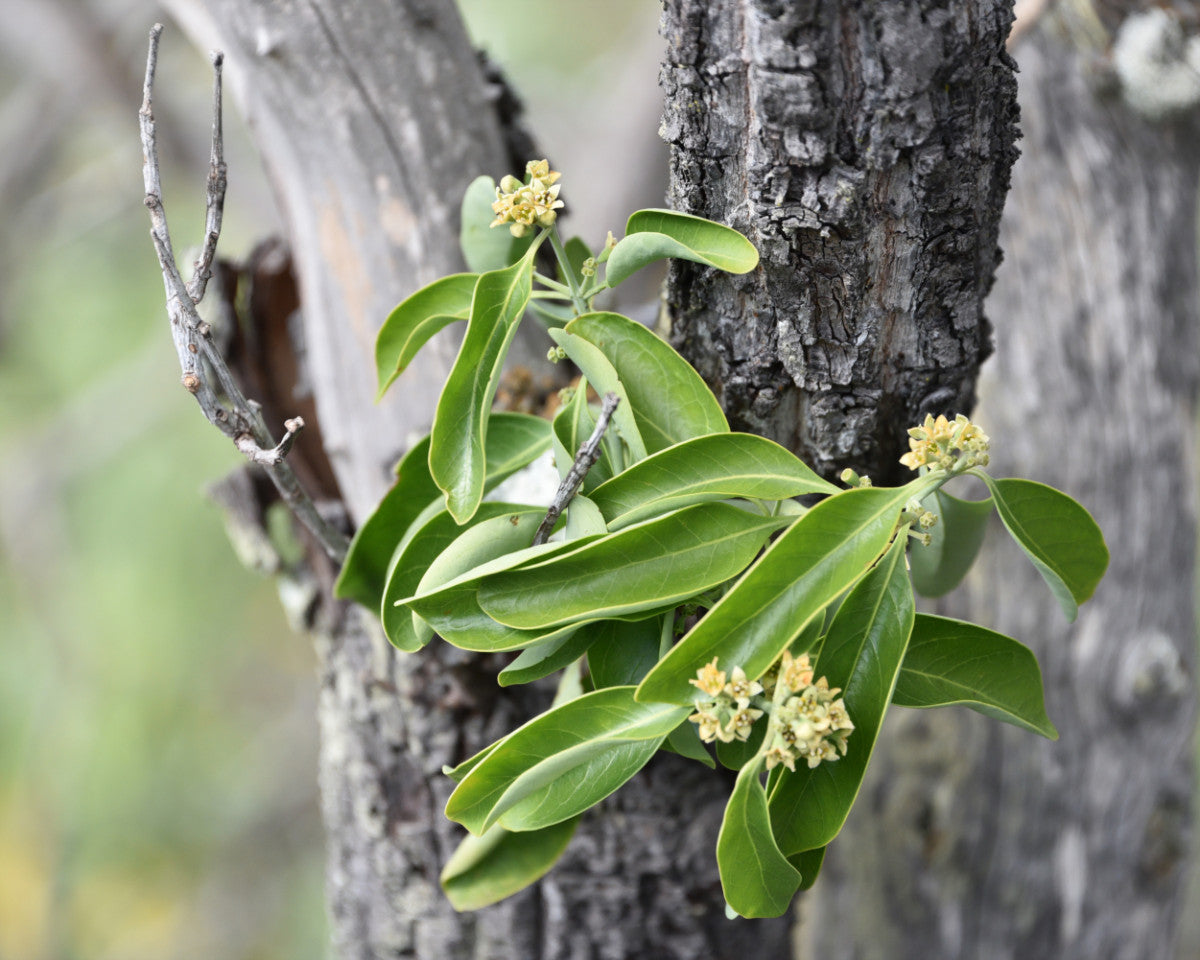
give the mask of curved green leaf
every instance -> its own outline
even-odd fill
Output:
[[[914,495],[921,496],[931,483],[923,479],[900,488],[855,488],[820,502],[784,532],[690,632],[659,663],[638,686],[638,700],[686,703],[693,701],[696,689],[688,683],[700,668],[717,656],[722,667],[741,666],[749,677],[757,678],[779,657],[809,621],[862,577],[888,546],[904,503]]]
[[[580,549],[558,557],[481,580],[478,595],[481,608],[500,623],[523,629],[546,627],[575,620],[607,618],[662,608],[693,596],[736,576],[754,558],[771,532],[787,521],[755,514],[724,503],[699,504],[601,538]]]
[[[489,176],[480,176],[471,182],[465,191],[461,207],[460,244],[464,259],[469,269],[478,273],[502,269],[516,262],[525,254],[533,240],[533,233],[521,238],[514,238],[506,226],[490,227],[496,216],[490,204],[496,200],[496,182]]]
[[[473,272],[447,276],[422,288],[399,304],[387,317],[377,335],[375,350],[378,384],[378,396],[382,396],[389,386],[404,370],[423,345],[435,334],[449,324],[469,317],[473,294],[478,275]]]
[[[725,902],[739,915],[749,918],[777,917],[786,912],[802,880],[801,874],[780,851],[773,837],[766,796],[760,778],[760,763],[750,763],[742,767],[727,805],[717,841],[717,860]]]
[[[660,619],[654,618],[632,622],[613,620],[599,621],[594,627],[596,638],[587,653],[589,671],[594,687],[599,688],[637,684],[658,660],[661,630]]]
[[[834,494],[840,490],[818,476],[793,454],[771,440],[745,433],[720,433],[688,439],[649,456],[596,488],[590,496],[614,531],[646,518],[693,503],[737,497],[780,500],[811,493]]]
[[[803,878],[799,887],[799,891],[806,891],[812,887],[819,875],[826,851],[825,846],[814,850],[808,850],[788,857],[788,861],[801,873]]]
[[[733,274],[745,274],[757,266],[759,258],[756,248],[738,231],[702,218],[663,209],[648,209],[634,212],[627,222],[626,235],[613,249],[608,259],[605,279],[608,286],[614,287],[633,273],[652,262],[667,258],[683,259],[707,265]]]
[[[455,362],[438,402],[431,431],[430,474],[446,496],[447,508],[460,523],[466,521],[476,510],[483,496],[485,471],[484,443],[491,405],[497,388],[503,362],[531,293],[532,258],[535,246],[524,257],[510,268],[481,274],[476,284],[466,332]]]
[[[951,591],[962,581],[981,548],[993,506],[991,497],[981,501],[969,501],[956,498],[939,489],[924,500],[923,506],[938,514],[939,520],[930,530],[929,546],[913,543],[909,557],[913,585],[919,594],[929,597],[939,597]]]
[[[450,796],[445,814],[478,836],[495,823],[519,831],[538,829],[577,815],[612,793],[639,770],[667,736],[690,712],[690,707],[638,704],[632,698],[632,686],[601,689],[569,701],[533,719],[511,734],[468,773]]]
[[[610,392],[617,395],[620,401],[612,416],[612,423],[635,460],[643,459],[647,453],[626,387],[605,354],[588,340],[570,333],[565,328],[547,330],[548,334],[566,353],[570,360],[578,366],[586,379],[601,396]],[[567,448],[573,459],[577,443]],[[580,443],[588,437],[576,438]]]
[[[716,398],[697,372],[664,341],[647,328],[622,315],[604,312],[582,314],[566,326],[567,332],[583,338],[598,347],[615,370],[628,397],[641,438],[649,454],[694,437],[729,431],[728,423]],[[599,392],[602,387],[589,376]]]
[[[413,652],[424,646],[432,636],[431,630],[415,627],[411,610],[395,602],[409,597],[417,591],[426,572],[435,562],[465,531],[446,510],[441,510],[426,522],[398,548],[384,592],[381,608],[381,621],[389,641],[401,651]],[[540,509],[505,503],[483,502],[472,519],[476,524],[504,516],[541,515]],[[528,521],[521,530],[527,532]],[[457,570],[449,579],[464,570]]]
[[[892,699],[896,705],[920,708],[962,704],[985,715],[1032,731],[1053,740],[1057,738],[1057,732],[1045,712],[1041,673],[1035,656],[1029,649],[1014,639],[971,623],[921,613],[917,618]]]
[[[492,412],[488,419],[485,443],[485,494],[513,474],[527,466],[548,450],[551,444],[551,423],[544,418],[516,412]]]
[[[600,622],[577,626],[575,630],[566,632],[547,640],[540,641],[524,649],[518,657],[498,674],[497,681],[501,687],[532,682],[566,667],[584,655],[597,638],[594,628],[600,626]]]
[[[697,726],[685,720],[670,733],[661,749],[669,752],[673,752],[687,759],[695,760],[712,769],[716,769],[716,762],[708,751],[699,737]]]
[[[578,817],[534,831],[512,833],[496,825],[480,837],[466,836],[445,866],[440,877],[441,886],[453,908],[460,912],[479,909],[497,902],[523,889],[542,877],[554,864],[566,849],[579,821]]]
[[[835,762],[826,762],[811,770],[803,764],[793,772],[783,772],[770,794],[770,812],[779,848],[788,854],[825,846],[840,830],[856,798],[899,673],[915,614],[913,595],[905,566],[905,543],[898,537],[884,557],[854,588],[840,606],[827,633],[816,665],[818,674],[827,678],[830,687],[842,688],[847,711],[855,726],[847,741],[847,754]]]
[[[1076,618],[1078,605],[1091,597],[1107,567],[1109,554],[1101,531],[1087,510],[1066,494],[1038,482],[1020,479],[994,479],[979,470],[979,475],[989,487],[1002,521],[1012,537],[1029,557],[1071,622]]]
[[[355,534],[334,588],[335,596],[356,601],[372,610],[378,610],[387,580],[388,568],[395,548],[414,520],[440,493],[428,470],[429,436],[413,445],[397,467],[397,479],[392,488]]]

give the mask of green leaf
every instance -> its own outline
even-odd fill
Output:
[[[661,629],[661,617],[633,622],[606,619],[595,624],[596,639],[588,651],[588,665],[593,684],[597,688],[631,685],[637,684],[658,660]]]
[[[550,639],[538,642],[524,649],[518,657],[498,674],[497,681],[501,687],[532,682],[566,667],[585,655],[597,636],[595,629],[601,623],[589,623]]]
[[[579,821],[578,817],[534,831],[512,833],[496,825],[480,837],[466,836],[443,869],[440,879],[442,888],[453,908],[460,912],[475,910],[495,903],[523,889],[542,877],[554,864],[566,849]]]
[[[485,494],[513,474],[527,466],[548,450],[551,444],[551,423],[543,418],[517,412],[492,412],[488,420],[485,444]]]
[[[506,226],[490,227],[495,218],[491,205],[496,199],[496,184],[493,178],[481,175],[470,183],[464,195],[461,210],[460,247],[469,269],[478,273],[502,269],[517,262],[527,251],[533,239],[532,233],[522,238],[514,238]]]
[[[811,888],[819,875],[826,851],[825,846],[814,850],[808,850],[788,857],[788,861],[800,872],[803,878],[799,887],[799,891],[805,891]]]
[[[479,604],[484,611],[500,623],[523,629],[546,627],[577,620],[619,616],[662,608],[700,593],[737,575],[754,557],[781,520],[751,513],[726,503],[699,504],[601,538],[574,552],[481,580],[479,587]]]
[[[910,707],[933,707],[960,703],[987,716],[1010,723],[1054,740],[1057,732],[1045,712],[1041,674],[1035,655],[1018,641],[975,624],[919,613],[893,696],[894,704]]]
[[[728,742],[717,741],[715,747],[716,756],[721,765],[730,770],[739,771],[749,762],[756,758],[764,740],[767,727],[767,723],[760,723],[751,728],[750,735],[746,741],[733,740]]]
[[[745,433],[719,433],[679,442],[635,464],[591,492],[590,497],[600,509],[612,530],[692,503],[736,497],[779,500],[810,493],[834,494],[840,490],[819,477],[789,451],[768,439]]]
[[[829,629],[816,664],[816,673],[827,678],[830,687],[842,688],[848,714],[855,726],[847,741],[847,754],[834,762],[826,762],[811,770],[802,763],[795,771],[782,774],[770,795],[771,817],[780,849],[789,854],[825,846],[840,830],[857,795],[896,683],[915,615],[913,595],[906,568],[904,538],[898,538],[881,560],[853,589],[838,610]]]
[[[611,364],[626,392],[646,451],[652,453],[693,437],[729,431],[728,424],[716,398],[697,372],[664,341],[647,328],[622,315],[604,312],[582,314],[566,327],[567,332],[583,338],[598,347]],[[602,387],[589,376],[599,392]]]
[[[453,767],[443,766],[442,773],[457,783],[461,781],[472,769],[488,755],[505,739],[501,738],[481,750],[466,760]]]
[[[758,252],[750,242],[738,231],[702,218],[667,210],[648,209],[634,212],[627,222],[626,235],[613,249],[608,259],[605,277],[607,285],[613,288],[636,271],[652,262],[667,258],[683,259],[715,267],[728,273],[745,274],[758,265]]]
[[[675,753],[687,759],[693,759],[712,769],[716,769],[716,763],[699,738],[697,725],[685,720],[670,733],[662,749]]]
[[[567,517],[565,534],[568,540],[602,535],[608,532],[602,515],[594,503],[587,497],[578,493],[570,502],[566,511]]]
[[[334,588],[335,596],[344,599],[353,599],[374,612],[379,609],[386,583],[389,564],[396,546],[415,519],[440,493],[428,470],[429,438],[425,437],[413,446],[401,461],[397,469],[398,479],[376,509],[356,532]]]
[[[979,475],[989,487],[1002,521],[1013,538],[1029,557],[1058,601],[1068,619],[1074,622],[1079,604],[1091,597],[1107,567],[1109,555],[1102,533],[1090,514],[1072,498],[1044,484],[1022,479],[994,479],[979,470]]]
[[[570,360],[578,366],[586,379],[601,396],[610,392],[617,395],[620,401],[613,413],[611,421],[635,460],[645,458],[647,451],[638,427],[634,409],[625,385],[608,359],[596,346],[585,339],[570,333],[565,328],[547,330],[549,335],[566,353]],[[578,445],[574,444],[568,451],[573,457]],[[581,442],[585,437],[577,439]]]
[[[758,678],[788,647],[808,622],[857,581],[885,550],[898,522],[900,510],[910,497],[922,495],[931,483],[922,479],[902,488],[855,488],[823,500],[785,531],[691,631],[661,660],[638,687],[638,700],[690,703],[696,690],[689,683],[699,669],[717,656],[723,669],[741,665],[748,677]]]
[[[939,597],[951,591],[962,581],[976,557],[985,537],[988,520],[994,507],[991,497],[981,501],[967,501],[956,498],[939,489],[923,502],[923,506],[939,515],[938,522],[929,530],[931,541],[928,546],[913,543],[909,557],[913,584],[918,593],[928,597]]]
[[[742,767],[727,805],[717,841],[717,860],[725,902],[740,916],[751,918],[777,917],[786,912],[802,880],[801,874],[786,858],[775,843],[768,811],[767,799],[760,778],[760,763],[751,763]]]
[[[503,362],[531,292],[532,259],[534,247],[524,257],[510,268],[481,274],[475,288],[467,330],[454,365],[438,401],[431,433],[430,474],[446,495],[447,508],[460,523],[466,521],[476,510],[483,496],[485,471],[484,443],[491,406],[498,384]]]
[[[430,518],[398,549],[384,593],[381,609],[381,619],[385,633],[392,644],[402,651],[413,652],[424,646],[432,636],[430,629],[419,629],[414,624],[411,611],[405,607],[396,605],[396,601],[409,597],[419,589],[422,578],[435,561],[465,532],[464,526],[457,524],[448,511],[442,510]],[[484,502],[471,520],[474,524],[504,516],[540,515],[540,509],[505,503]],[[528,521],[520,530],[528,531]],[[446,580],[463,571],[458,570]],[[526,546],[528,540],[518,546]]]
[[[509,736],[466,775],[449,798],[445,814],[478,836],[496,822],[511,830],[535,830],[576,816],[616,790],[643,766],[665,738],[688,714],[691,708],[638,704],[632,699],[633,687],[626,686],[595,691],[567,702],[531,720]]]
[[[403,372],[422,346],[435,334],[452,322],[468,319],[474,290],[478,276],[474,272],[449,275],[422,288],[399,304],[387,317],[377,336],[375,350],[378,384],[378,396],[382,396],[390,384]]]

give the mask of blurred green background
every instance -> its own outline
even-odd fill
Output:
[[[315,659],[309,641],[287,629],[271,583],[239,567],[203,488],[239,464],[239,458],[181,389],[144,208],[136,120],[148,27],[161,13],[150,0],[13,0],[0,22],[0,333],[0,960],[185,958],[316,958],[326,956],[322,837],[316,795]],[[472,0],[462,5],[475,38],[508,67],[554,164],[576,180],[604,181],[614,168],[638,171],[626,187],[575,211],[574,228],[602,239],[635,203],[661,204],[665,150],[657,140],[657,4],[639,0],[602,4]],[[169,22],[161,57],[157,103],[168,214],[178,249],[199,236],[207,148],[210,81],[207,61]],[[226,111],[230,184],[221,254],[236,258],[279,224],[248,139],[230,102]]]

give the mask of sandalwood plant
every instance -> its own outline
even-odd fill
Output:
[[[513,655],[496,679],[503,687],[561,674],[552,707],[445,773],[456,783],[445,813],[469,831],[442,874],[442,886],[456,909],[476,909],[514,893],[542,876],[565,849],[581,816],[636,774],[659,749],[736,773],[722,826],[713,841],[729,915],[778,916],[815,878],[857,795],[888,707],[964,706],[1054,740],[1036,658],[1022,643],[979,625],[916,612],[914,593],[938,597],[957,586],[979,551],[992,512],[1028,556],[1070,620],[1099,583],[1109,560],[1102,534],[1086,510],[1065,494],[1031,480],[994,478],[987,474],[989,437],[964,415],[930,417],[912,429],[902,461],[914,474],[902,487],[878,487],[848,470],[832,484],[774,441],[731,431],[717,399],[695,371],[652,331],[623,315],[593,308],[595,300],[653,261],[675,256],[734,274],[754,271],[759,257],[747,238],[723,225],[667,210],[639,210],[597,250],[558,235],[561,177],[543,160],[529,163],[523,177],[477,178],[463,197],[461,241],[469,272],[444,277],[397,305],[379,332],[376,355],[381,392],[400,376],[432,335],[455,322],[466,321],[460,352],[440,396],[431,430],[399,463],[394,487],[356,534],[337,591],[378,611],[389,641],[411,654],[436,638],[466,650]],[[543,326],[551,360],[569,359],[582,374],[550,420],[492,409],[508,350],[522,322]],[[551,450],[562,481],[552,505],[489,501],[490,490]],[[983,481],[986,499],[965,500],[946,489],[967,475]],[[555,254],[555,276],[538,270],[543,244]]]

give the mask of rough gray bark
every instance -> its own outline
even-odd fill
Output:
[[[1035,572],[999,533],[950,614],[975,618],[1033,646],[1043,667],[1048,709],[1062,736],[1055,744],[976,718],[909,714],[893,727],[889,750],[816,898],[828,926],[811,930],[812,947],[827,957],[1139,958],[1171,956],[1190,846],[1196,626],[1193,607],[1196,530],[1195,405],[1200,355],[1196,253],[1197,172],[1200,168],[1196,117],[1150,120],[1130,109],[1105,47],[1080,48],[1079,26],[1065,15],[1046,19],[1015,52],[1020,68],[1023,146],[1001,232],[1005,259],[988,305],[997,329],[997,356],[985,369],[978,417],[993,438],[995,474],[1031,476],[1069,491],[1096,513],[1113,554],[1108,576],[1074,625],[1067,624]],[[875,916],[872,930],[853,923],[865,909]]]
[[[663,80],[669,98],[663,130],[672,148],[671,206],[729,223],[747,233],[761,252],[762,268],[737,279],[678,263],[670,273],[668,296],[674,342],[722,399],[733,426],[773,437],[826,473],[849,465],[883,482],[897,477],[896,438],[922,414],[969,409],[974,403],[974,378],[990,344],[982,306],[998,258],[996,233],[1015,150],[1015,80],[1004,46],[1012,4],[1003,0],[923,0],[919,3],[779,2],[775,0],[668,0],[663,29],[669,45]]]
[[[996,441],[996,473],[1032,476],[1071,491],[1097,513],[1115,553],[1108,581],[1071,627],[1018,551],[1003,546],[985,556],[964,601],[947,608],[1032,643],[1045,668],[1048,705],[1063,735],[1056,745],[972,716],[915,713],[895,717],[847,830],[832,847],[822,879],[801,905],[803,957],[1158,957],[1170,955],[1190,829],[1195,508],[1194,401],[1197,382],[1196,177],[1200,156],[1196,126],[1170,114],[1191,108],[1181,35],[1143,52],[1147,76],[1115,75],[1128,51],[1108,44],[1132,3],[1049,14],[1021,59],[1025,140],[1002,240],[1007,260],[989,304],[1001,341],[979,417]],[[848,464],[886,478],[903,443],[901,428],[925,412],[970,410],[976,367],[987,347],[982,305],[996,262],[995,233],[1011,151],[1011,81],[1001,46],[1008,22],[1006,4],[676,3],[668,3],[668,118],[675,205],[749,230],[764,255],[763,272],[732,279],[678,265],[668,286],[675,341],[722,395],[734,423],[780,439],[830,471]],[[1129,109],[1129,101],[1156,114],[1157,124]]]
[[[228,75],[258,142],[290,230],[300,288],[307,373],[332,470],[354,518],[361,521],[386,489],[387,470],[412,433],[425,429],[455,348],[450,337],[401,379],[384,408],[373,407],[373,334],[393,305],[422,284],[458,268],[456,203],[470,177],[521,168],[504,150],[502,130],[450,0],[342,4],[334,0],[245,4],[227,0],[172,0],[173,11],[198,40],[225,50]],[[744,929],[724,919],[713,848],[730,782],[672,756],[656,762],[597,815],[588,816],[559,867],[536,888],[476,915],[455,916],[436,882],[461,833],[441,814],[450,786],[441,766],[457,763],[546,705],[545,690],[499,691],[494,681],[501,662],[434,645],[418,656],[398,656],[363,611],[335,604],[309,614],[320,654],[321,799],[329,837],[328,886],[333,937],[339,956],[517,960],[532,958],[736,957]],[[788,924],[782,920],[756,926],[755,938],[763,957],[787,957]],[[257,369],[294,366],[292,358],[256,359]],[[282,396],[306,386],[305,376],[265,393]],[[278,330],[281,320],[254,322]]]

